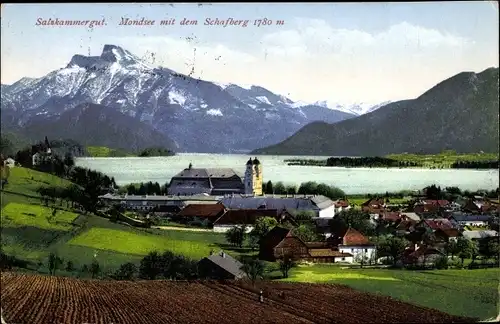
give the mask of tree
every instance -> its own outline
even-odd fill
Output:
[[[247,276],[252,282],[253,286],[254,285],[256,280],[262,277],[265,269],[263,262],[259,260],[255,259],[250,259],[252,260],[244,260],[243,265],[242,264],[241,269]]]
[[[388,236],[390,237],[385,237],[380,239],[377,248],[377,253],[378,257],[391,257],[393,261],[393,265],[395,265],[402,255],[408,245],[408,241],[403,238],[392,236]]]
[[[121,265],[119,269],[114,273],[114,278],[118,280],[132,280],[135,275],[137,272],[137,266],[133,263],[132,262],[128,262]]]
[[[278,182],[274,185],[273,192],[275,194],[284,194],[286,193],[286,189],[283,183],[284,182],[280,182],[282,181]]]
[[[90,274],[91,272],[92,278],[98,277],[96,276],[101,272],[100,265],[97,260],[93,260],[90,266],[89,270]]]
[[[51,252],[48,257],[48,267],[50,275],[55,275],[55,273],[56,271],[63,262],[63,259],[57,256],[55,253]]]
[[[265,186],[265,193],[268,194],[273,194],[274,192],[273,185],[272,181],[268,181],[266,185]]]
[[[472,258],[475,253],[476,248],[477,250],[477,246],[475,243],[468,239],[464,237],[460,237],[457,241],[457,254],[461,261],[462,267],[464,264],[464,260],[468,258]]]
[[[72,261],[70,260],[68,261],[67,261],[65,269],[68,272],[73,272],[75,269]]]
[[[442,199],[443,195],[442,191],[440,187],[433,184],[434,185],[429,186],[424,188],[425,196],[426,194],[427,199],[436,200]]]
[[[306,224],[302,224],[292,230],[294,235],[301,239],[302,241],[307,242],[312,242],[318,239],[315,229],[310,226],[310,225]]]
[[[350,209],[342,211],[333,218],[330,222],[330,227],[334,233],[340,228],[346,228],[351,227],[358,231],[362,234],[367,236],[371,236],[375,234],[375,230],[374,226],[370,222],[370,218],[369,214],[355,209]]]
[[[447,256],[451,256],[453,259],[458,252],[458,248],[457,243],[455,240],[451,240],[446,243],[445,249]]]
[[[244,225],[239,225],[241,226],[236,226],[232,228],[225,233],[226,240],[231,244],[232,244],[241,248],[245,239],[246,233],[246,226]]]
[[[489,258],[493,258],[498,262],[500,255],[500,246],[498,242],[499,241],[490,240],[487,245],[485,251],[485,255]]]
[[[161,274],[163,269],[162,264],[163,261],[161,255],[156,251],[152,251],[142,259],[140,264],[139,271],[139,276],[144,279],[154,280]]]
[[[284,278],[288,278],[289,272],[292,268],[296,265],[294,261],[290,255],[284,255],[282,259],[280,260],[279,261],[279,266],[280,270],[282,273]]]

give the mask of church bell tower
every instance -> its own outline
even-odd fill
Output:
[[[260,162],[256,157],[253,161],[250,157],[246,164],[246,167],[244,183],[245,189],[245,194],[259,196],[263,195],[263,190],[262,192],[263,184],[262,166]]]

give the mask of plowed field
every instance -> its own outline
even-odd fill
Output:
[[[117,323],[142,323],[146,324],[161,323],[272,323],[276,324],[303,323],[446,323],[456,322],[469,323],[474,319],[456,317],[441,312],[396,301],[386,297],[372,295],[356,291],[344,286],[335,285],[264,282],[258,282],[254,288],[250,284],[239,282],[196,281],[138,281],[134,282],[87,280],[5,272],[1,276],[1,305],[6,323],[26,324]],[[264,290],[264,303],[258,302],[258,289]]]

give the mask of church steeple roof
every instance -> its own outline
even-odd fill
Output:
[[[253,164],[256,165],[260,165],[260,161],[255,157],[254,161],[253,159]]]
[[[249,158],[249,159],[246,164],[247,165],[252,165],[253,163],[252,158]]]

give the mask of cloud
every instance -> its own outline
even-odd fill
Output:
[[[242,64],[250,64],[256,61],[256,58],[250,54],[230,48],[222,44],[216,44],[202,43],[195,37],[188,37],[176,38],[165,36],[154,36],[152,37],[124,37],[119,40],[120,45],[143,57],[148,63],[164,66],[182,73],[188,73],[193,77],[206,78],[207,75],[211,76],[218,73],[220,74],[233,73],[238,70],[238,66]]]
[[[290,56],[289,49],[303,48],[303,52],[292,51],[297,54],[308,57],[314,57],[326,55],[337,55],[366,53],[372,49],[380,53],[392,52],[397,53],[413,51],[425,51],[441,49],[463,48],[474,43],[463,37],[440,31],[410,24],[406,21],[393,25],[386,30],[379,32],[370,32],[354,29],[335,28],[323,20],[299,18],[295,24],[296,28],[292,29],[279,31],[265,35],[262,40],[264,49],[277,55]]]

